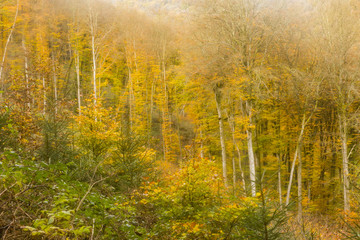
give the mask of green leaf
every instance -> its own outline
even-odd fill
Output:
[[[52,224],[54,221],[55,220],[54,217],[50,217],[48,221],[48,225]]]

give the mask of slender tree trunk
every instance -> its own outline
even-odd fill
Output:
[[[346,117],[344,112],[343,112],[339,115],[340,133],[341,143],[343,172],[342,171],[343,183],[343,187],[344,207],[344,211],[348,212],[350,211],[349,196],[349,177],[348,179],[349,174],[348,159],[347,138],[347,126]]]
[[[307,192],[308,204],[310,204],[311,198],[311,187],[312,183],[311,179],[309,179],[307,185],[308,183],[308,190],[307,188],[308,191]]]
[[[148,137],[150,138],[152,129],[153,113],[154,98],[155,90],[155,84],[153,80],[151,85],[150,102],[150,111],[148,133]],[[149,138],[149,142],[150,144],[150,140]]]
[[[231,114],[232,115],[228,116],[228,121],[232,134],[232,138],[233,144],[236,150],[238,157],[239,168],[241,176],[242,186],[245,193],[246,191],[246,187],[244,173],[242,167],[241,155],[240,150],[237,143],[235,136],[235,124],[233,115]]]
[[[233,149],[232,163],[233,179],[233,193],[235,197],[236,189],[236,182],[237,178],[236,174],[236,170],[235,155],[235,149]],[[235,147],[236,146],[232,147],[235,148]]]
[[[203,136],[201,126],[200,127],[200,156],[202,160],[204,157],[203,141]]]
[[[89,2],[88,8],[89,12],[89,23],[91,39],[91,44],[92,64],[92,70],[93,90],[93,94],[94,100],[93,98],[94,106],[98,105],[97,104],[97,60],[97,51],[95,39],[97,36],[98,19],[96,18],[98,17],[95,8],[94,1],[90,2]],[[95,120],[97,120],[96,118],[95,116]]]
[[[297,158],[299,149],[298,144],[297,142],[296,149],[294,155],[293,161],[292,162],[290,176],[287,190],[286,201],[286,205],[288,205],[290,201],[291,186],[292,184],[294,172]]]
[[[8,46],[11,40],[12,35],[15,28],[16,23],[18,14],[19,6],[19,0],[17,0],[16,6],[16,10],[13,23],[9,34],[6,42],[5,45],[3,53],[2,60],[0,66],[0,77],[1,87],[1,91],[4,91],[5,89],[3,77],[2,75],[3,75],[4,66],[7,53]],[[2,94],[4,93],[0,93],[2,99]]]
[[[54,53],[52,53],[52,57],[53,71],[53,77],[54,93],[54,104],[55,114],[57,114],[57,103],[58,99],[57,84],[57,80],[56,67]]]
[[[163,124],[162,131],[163,141],[164,161],[166,161],[171,152],[170,146],[171,140],[169,137],[168,131],[171,127],[171,125],[167,125],[171,123],[171,122],[169,118],[169,108],[167,91],[166,76],[166,72],[165,59],[164,61],[165,55],[165,46],[163,46],[162,59],[160,63],[161,76],[163,88],[164,96],[164,101],[162,111]]]
[[[232,128],[233,122],[233,118],[230,120],[229,116],[227,116],[228,118],[228,122],[230,126],[230,128],[232,132],[233,142],[232,159],[232,169],[233,177],[232,175],[233,181],[233,194],[235,197],[236,189],[236,182],[237,178],[236,171],[235,154],[235,143],[234,129]]]
[[[291,187],[293,179],[294,172],[299,150],[299,145],[302,140],[303,135],[307,121],[306,120],[306,116],[304,113],[303,116],[301,127],[301,130],[296,143],[296,148],[291,168],[290,176],[289,181],[286,198],[286,205],[288,205],[290,200]]]
[[[101,76],[99,76],[98,79],[98,83],[97,87],[98,97],[101,98]],[[103,68],[101,67],[103,66],[99,65],[99,69]]]
[[[236,142],[236,148],[238,156],[238,161],[240,173],[241,175],[242,187],[244,191],[244,194],[246,194],[246,190],[245,175],[242,167],[242,163],[240,150]]]
[[[249,159],[250,177],[250,182],[252,198],[256,196],[256,175],[255,164],[255,160],[252,141],[252,131],[253,130],[249,129],[247,131],[247,136],[248,154]]]
[[[94,104],[95,107],[97,103],[97,90],[96,73],[97,70],[96,65],[96,58],[95,41],[95,35],[93,29],[91,34],[92,34],[91,38],[92,40],[91,44],[92,52],[92,70],[93,86]]]
[[[46,84],[45,77],[42,77],[43,93],[43,113],[45,116],[46,112],[46,107],[47,103],[46,98]]]
[[[24,51],[24,59],[25,75],[26,90],[27,100],[28,101],[27,104],[29,110],[30,108],[30,104],[29,97],[30,99],[29,86],[29,81],[28,66],[28,62],[27,51],[24,38],[23,36],[22,43],[22,47]]]
[[[180,123],[180,115],[178,111],[177,112],[177,130],[178,136],[179,152],[179,156],[181,162],[182,160],[182,145],[181,138]]]
[[[76,70],[77,84],[77,93],[78,107],[78,111],[80,117],[81,115],[81,90],[80,73],[80,58],[78,49],[76,49],[75,52],[75,66]]]
[[[302,223],[302,218],[303,214],[302,209],[302,161],[301,152],[301,148],[299,148],[298,155],[298,190],[298,217],[299,223]],[[301,147],[301,142],[300,145],[299,143],[300,147]]]
[[[129,94],[128,98],[129,106],[129,122],[130,132],[133,128],[133,122],[134,116],[133,110],[134,112],[133,106],[134,102],[133,104],[134,94],[133,87],[132,74],[130,66],[128,68],[128,90]],[[132,63],[128,64],[131,65],[131,64]]]
[[[163,148],[163,158],[165,162],[167,158],[167,153],[168,151],[166,141],[166,128],[165,111],[163,107],[162,110],[162,132]]]
[[[228,186],[227,183],[227,170],[226,149],[224,135],[224,131],[222,114],[221,109],[221,97],[218,89],[215,89],[215,94],[216,106],[218,115],[219,125],[220,140],[222,155],[222,163],[223,173],[224,183],[226,187]]]
[[[250,175],[251,193],[254,198],[256,195],[256,176],[255,159],[253,147],[252,125],[252,115],[251,111],[252,107],[251,108],[251,103],[247,102],[246,103],[246,108],[248,113],[249,121],[249,127],[246,132],[247,132],[247,137],[248,155],[249,161]]]
[[[277,154],[278,164],[278,185],[279,201],[280,205],[282,205],[282,188],[281,173],[281,159],[279,154]]]

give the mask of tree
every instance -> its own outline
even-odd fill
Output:
[[[237,77],[242,83],[242,89],[241,93],[244,100],[243,113],[248,117],[249,123],[247,130],[247,140],[250,175],[251,192],[254,197],[256,194],[256,180],[255,157],[253,145],[253,135],[252,131],[254,122],[254,117],[256,101],[255,101],[258,88],[263,82],[261,70],[267,59],[267,49],[268,43],[271,38],[267,38],[265,32],[265,24],[261,9],[261,3],[257,1],[236,1],[228,0],[224,1],[216,0],[209,3],[204,1],[199,4],[203,8],[200,12],[198,21],[201,29],[197,34],[202,34],[200,40],[205,46],[203,51],[208,51],[211,55],[213,59],[212,64],[217,67],[217,72],[228,77]],[[221,68],[222,64],[228,67]],[[231,73],[236,72],[235,76]]]
[[[4,91],[5,89],[3,77],[4,66],[7,54],[9,44],[11,40],[16,24],[18,15],[19,7],[19,0],[16,1],[16,6],[15,15],[13,19],[13,22],[10,28],[6,42],[3,50],[2,55],[0,66],[0,77],[1,87],[1,91]],[[1,94],[2,96],[2,93]]]
[[[357,68],[359,61],[358,57],[354,54],[353,50],[357,42],[358,17],[352,9],[351,1],[335,1],[324,2],[320,1],[317,5],[317,9],[319,17],[319,21],[321,28],[317,29],[318,37],[323,42],[317,44],[318,47],[319,67],[324,77],[328,80],[331,87],[331,93],[337,109],[338,127],[338,131],[341,144],[342,158],[343,197],[344,199],[344,211],[350,211],[349,196],[349,154],[348,147],[350,123],[349,121],[353,113],[351,110],[356,102],[357,81],[358,77],[357,72],[353,70]]]

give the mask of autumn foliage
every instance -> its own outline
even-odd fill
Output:
[[[283,239],[360,239],[359,178],[359,82],[360,56],[358,52],[360,38],[359,5],[355,0],[304,1],[232,0],[164,1],[50,0],[2,0],[0,4],[0,238],[6,239]]]

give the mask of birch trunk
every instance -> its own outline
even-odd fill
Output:
[[[215,94],[216,106],[218,115],[219,123],[219,127],[220,139],[222,155],[222,161],[223,175],[225,187],[227,187],[227,176],[226,149],[224,135],[223,119],[222,118],[221,105],[220,94],[218,89],[215,90]]]
[[[302,164],[301,149],[299,149],[298,154],[298,219],[299,223],[302,223],[302,214],[303,216],[302,207]],[[301,147],[301,142],[300,145]]]
[[[240,150],[237,144],[234,146],[236,146],[237,154],[238,154],[238,158],[239,168],[242,180],[242,182],[244,193],[246,193],[246,186],[245,179],[244,170],[243,172],[241,157]]]
[[[25,75],[26,88],[27,102],[28,100],[27,105],[29,110],[31,106],[30,105],[29,96],[30,98],[29,89],[29,81],[28,66],[28,62],[27,51],[24,38],[23,36],[22,43],[22,47],[24,51],[24,59]]]
[[[344,211],[348,212],[350,211],[349,196],[349,181],[348,177],[349,173],[348,159],[347,138],[347,125],[345,113],[341,113],[339,116],[340,132],[341,143],[343,172],[343,189],[344,207]]]
[[[92,62],[92,76],[93,84],[94,106],[96,106],[97,102],[97,83],[96,79],[97,75],[97,65],[96,60],[97,56],[97,52],[95,40],[97,33],[97,23],[98,25],[97,18],[97,14],[94,9],[94,2],[91,2],[89,6],[89,20],[91,40],[91,44]]]
[[[162,135],[163,137],[163,145],[164,157],[164,161],[166,161],[168,154],[170,150],[168,144],[169,143],[171,143],[171,139],[166,139],[169,137],[168,134],[168,128],[172,127],[167,124],[170,123],[169,118],[168,100],[167,91],[166,76],[166,72],[165,59],[164,61],[165,55],[165,46],[163,46],[162,55],[162,59],[160,63],[161,69],[161,77],[163,82],[164,100],[164,105],[162,109],[163,127]]]
[[[281,159],[279,155],[280,154],[277,154],[278,162],[278,185],[279,201],[280,205],[282,205],[282,188],[281,173]]]
[[[248,154],[249,162],[250,178],[251,194],[254,198],[256,195],[256,176],[255,159],[253,147],[253,143],[252,129],[251,131],[252,125],[252,111],[251,113],[252,108],[251,103],[247,101],[245,103],[246,107],[246,111],[249,119],[249,126],[247,130],[246,129],[247,134],[247,138]],[[244,113],[243,109],[242,110]]]
[[[286,198],[286,205],[288,205],[290,200],[291,187],[293,179],[294,172],[297,158],[299,150],[299,145],[302,140],[303,135],[307,121],[306,120],[306,116],[307,115],[303,114],[303,118],[302,121],[300,135],[299,133],[298,139],[296,145],[296,149],[295,151],[293,160],[291,169],[289,181]]]
[[[77,84],[77,93],[78,107],[78,111],[80,117],[81,115],[81,91],[80,74],[80,59],[79,52],[76,48],[75,53],[75,66],[76,70]]]
[[[235,127],[234,118],[232,114],[231,114],[230,118],[228,115],[228,121],[232,134],[232,138],[233,144],[236,150],[238,157],[239,168],[241,176],[242,186],[245,193],[246,191],[246,187],[244,173],[242,168],[241,155],[240,150],[237,143],[235,136]]]
[[[53,77],[54,93],[54,104],[55,114],[57,114],[57,103],[58,99],[57,88],[57,80],[56,69],[54,53],[52,55],[53,72]]]
[[[167,152],[168,152],[166,141],[166,128],[165,123],[166,125],[165,115],[165,111],[163,107],[162,109],[162,122],[163,120],[162,127],[162,132],[163,148],[163,155],[164,163],[167,159]]]
[[[92,55],[92,66],[93,64],[92,70],[93,86],[94,102],[94,106],[96,106],[97,102],[97,91],[96,74],[96,58],[95,41],[95,35],[93,27],[92,28],[91,35],[92,43],[91,41]]]
[[[255,197],[256,195],[256,175],[255,164],[255,160],[253,148],[252,139],[252,131],[253,130],[249,129],[247,131],[247,136],[248,154],[249,159],[250,177],[251,191],[252,197]]]
[[[8,46],[10,42],[13,32],[14,31],[17,19],[19,7],[19,0],[17,0],[16,10],[14,18],[14,21],[9,34],[6,42],[5,45],[4,49],[1,63],[0,68],[0,76],[1,86],[1,90],[4,91],[4,82],[2,77],[4,68],[4,65],[6,57]],[[2,91],[1,93],[0,92],[2,98]]]

